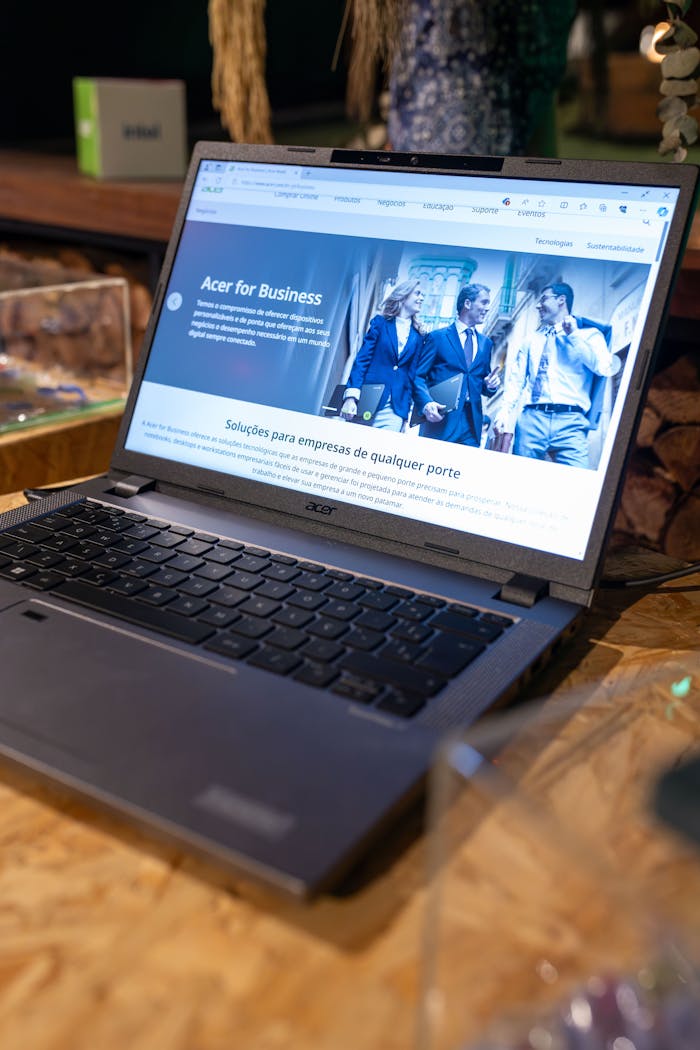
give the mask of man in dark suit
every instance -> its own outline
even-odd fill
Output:
[[[482,323],[490,306],[490,291],[486,286],[474,283],[467,285],[460,290],[457,300],[457,320],[446,328],[438,329],[429,334],[419,361],[414,382],[414,397],[416,408],[425,417],[420,429],[421,436],[477,447],[481,445],[482,425],[482,396],[493,394],[499,387],[498,369],[491,370],[491,340],[477,332],[475,326]],[[434,401],[429,388],[460,373],[463,377],[456,407],[451,411],[446,411],[448,405]]]

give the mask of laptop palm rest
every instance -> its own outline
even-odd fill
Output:
[[[289,704],[279,704],[278,680],[265,692],[266,676],[240,665],[219,664],[172,644],[59,607],[49,599],[33,598],[0,611],[0,659],[6,681],[22,682],[22,692],[1,691],[2,756],[69,785],[161,838],[181,845],[248,878],[298,896],[309,896],[349,866],[387,819],[416,793],[435,740],[430,733],[408,733],[370,717],[340,699],[288,682]],[[72,675],[51,673],[53,668],[72,668]],[[314,765],[314,779],[308,779],[308,761]],[[358,757],[365,774],[358,778]]]

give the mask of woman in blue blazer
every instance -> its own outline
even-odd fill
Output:
[[[372,318],[362,344],[357,353],[348,379],[341,411],[342,419],[355,420],[358,402],[363,384],[380,384],[384,386],[371,426],[398,431],[403,430],[411,408],[414,376],[425,336],[417,318],[424,299],[419,280],[414,279],[401,282],[394,287],[380,307],[381,312]]]

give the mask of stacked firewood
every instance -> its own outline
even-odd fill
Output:
[[[686,561],[700,560],[700,355],[691,351],[656,373],[651,384],[623,489],[620,508],[614,525],[613,544],[619,546],[635,543]]]

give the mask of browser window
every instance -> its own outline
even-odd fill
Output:
[[[372,171],[287,164],[201,161],[125,448],[315,495],[322,501],[341,501],[575,559],[584,557],[677,195],[677,189],[483,176]],[[418,318],[424,335],[453,324],[459,287],[472,282],[489,288],[489,309],[478,331],[490,340],[491,367],[500,372],[499,390],[483,398],[484,429],[478,448],[429,438],[422,427],[405,425],[400,432],[344,420],[337,402],[369,327],[393,287],[410,280],[418,280],[424,297]],[[488,428],[499,412],[519,348],[541,324],[536,306],[543,287],[562,281],[575,291],[572,312],[601,327],[617,363],[589,438],[585,468],[496,451]]]

